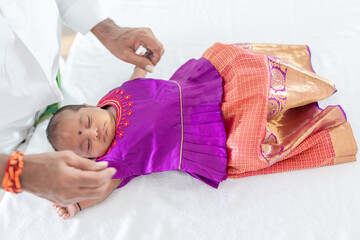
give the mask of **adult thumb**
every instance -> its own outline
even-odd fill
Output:
[[[150,73],[151,73],[154,71],[154,67],[152,63],[147,57],[138,55],[134,52],[130,52],[128,56],[125,60],[127,62],[135,65],[141,68]]]

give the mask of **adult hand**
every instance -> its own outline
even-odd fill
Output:
[[[164,52],[163,46],[155,37],[153,33],[150,28],[123,28],[118,26],[110,19],[106,19],[98,24],[91,30],[93,33],[111,53],[120,59],[124,61],[135,65],[149,72],[153,71],[155,66],[161,58]],[[136,54],[137,49],[142,45],[147,51],[147,57]]]
[[[49,200],[60,206],[66,206],[85,199],[93,198],[97,198],[103,195],[107,188],[106,182],[115,174],[116,170],[113,168],[107,168],[106,162],[97,163],[88,159],[81,157],[70,151],[60,151],[56,152],[30,155],[24,155],[24,163],[23,172],[20,177],[22,189],[38,196]]]

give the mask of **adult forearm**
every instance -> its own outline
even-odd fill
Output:
[[[56,152],[28,155],[23,155],[23,169],[20,177],[20,181],[22,189],[36,195],[47,199],[57,204],[64,206],[86,199],[93,198],[97,198],[103,195],[107,188],[107,181],[113,176],[116,171],[112,168],[106,168],[106,162],[96,163],[90,160],[81,157],[69,151]],[[1,180],[4,176],[4,170],[9,156],[1,153],[0,158],[0,172]]]
[[[10,156],[11,155],[1,154],[0,155],[0,180],[2,184],[2,180],[4,177],[5,168],[8,160]],[[1,183],[1,188],[3,188],[2,185]]]
[[[36,155],[29,155],[25,156],[25,154],[23,158],[24,160],[24,167],[21,175],[20,176],[20,181],[22,189],[31,193],[36,194],[38,190],[42,189],[40,188],[42,187],[37,185],[46,185],[41,181],[33,181],[32,176],[35,175],[39,175],[38,171],[42,169],[39,165],[34,162],[34,156],[36,159]],[[7,163],[10,157],[10,155],[4,154],[0,154],[0,176],[1,182],[4,177],[5,169]],[[2,186],[1,184],[1,188],[3,188]]]

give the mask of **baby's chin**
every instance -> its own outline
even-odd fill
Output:
[[[90,156],[81,156],[83,157],[91,159],[95,159],[104,155],[105,155],[108,149],[108,148],[104,149],[103,149],[99,151],[98,152],[93,154]]]
[[[85,154],[80,150],[69,150],[72,151],[76,154],[84,158],[87,158],[91,160],[94,160],[99,157],[103,155],[95,154],[89,155]],[[105,152],[104,153],[105,155]]]

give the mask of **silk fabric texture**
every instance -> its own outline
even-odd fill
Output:
[[[116,121],[117,127],[115,139],[105,155],[97,159],[97,161],[108,161],[110,167],[115,167],[118,171],[112,178],[123,179],[118,187],[122,187],[135,177],[156,172],[175,170],[183,171],[213,187],[217,188],[220,182],[227,177],[226,168],[227,161],[226,136],[221,114],[222,84],[222,79],[213,65],[205,57],[198,60],[192,59],[179,68],[169,81],[154,79],[137,79],[126,82],[120,87],[112,90],[98,103],[98,107],[112,106],[116,109],[117,115]]]
[[[252,175],[265,174],[310,168],[354,161],[357,148],[352,131],[345,114],[340,106],[329,106],[323,110],[319,108],[317,102],[330,96],[336,92],[334,84],[314,73],[310,60],[310,52],[308,46],[265,44],[246,44],[226,45],[217,43],[203,54],[216,68],[224,80],[224,95],[222,103],[222,110],[227,134],[228,162],[228,169],[229,177],[238,178]]]
[[[338,105],[321,110],[316,102],[333,94],[336,90],[332,83],[314,73],[311,67],[309,49],[305,46],[250,44],[229,45],[217,43],[206,51],[201,59],[187,62],[167,81],[152,79],[138,79],[128,82],[113,90],[99,102],[100,108],[111,104],[117,111],[117,133],[112,145],[106,154],[96,161],[109,161],[109,165],[119,169],[114,178],[124,178],[119,187],[124,186],[134,177],[155,172],[174,170],[182,170],[215,188],[228,176],[234,178],[324,166],[355,160],[356,146],[350,127],[342,110]]]

